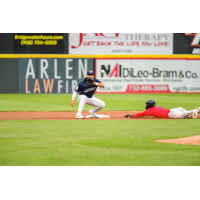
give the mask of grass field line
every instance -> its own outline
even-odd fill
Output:
[[[161,154],[159,155],[167,154],[165,155],[172,154],[173,156],[174,152],[175,151],[171,150],[162,149],[164,150],[156,149],[158,150],[153,150],[145,149],[147,150],[136,149],[132,149],[124,147],[122,148],[116,147],[118,148],[114,147],[108,147],[96,146],[92,146],[84,144],[80,144],[80,143],[77,142],[75,143],[76,145],[79,144],[81,148],[82,145],[88,147],[90,147],[94,152],[95,148],[96,150],[100,150],[102,149],[112,151],[116,153],[117,152],[121,152],[123,149],[123,153],[128,153],[128,151],[131,155],[134,151],[134,153],[145,153],[143,154],[147,153],[150,154],[148,153],[156,154]],[[185,152],[181,150],[176,150],[176,155],[185,155]],[[200,153],[194,150],[195,151],[191,151],[191,154],[194,155],[200,155]],[[168,144],[168,146],[174,145],[178,145],[177,144],[173,144],[166,143],[166,145]],[[154,142],[156,141],[151,141]],[[183,144],[178,144],[181,145]],[[186,146],[188,146],[187,144]],[[191,146],[190,144],[189,146]]]
[[[37,104],[46,105],[46,104],[50,105],[55,106],[55,104],[51,103],[45,102],[46,103],[37,102],[33,102],[19,101],[14,101],[8,100],[6,101],[0,100],[1,104],[2,103],[8,104],[6,103],[11,102],[14,104],[26,104],[30,106],[30,104]],[[58,107],[59,105],[60,104],[56,104]],[[63,106],[62,104],[61,106]]]

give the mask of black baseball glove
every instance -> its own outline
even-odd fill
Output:
[[[128,114],[123,117],[127,118],[130,118],[134,115],[130,115]]]
[[[90,77],[86,77],[85,79],[84,77],[83,83],[84,81],[84,85],[91,85],[94,81],[94,79]]]

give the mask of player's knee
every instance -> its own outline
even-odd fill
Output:
[[[99,107],[101,108],[99,109],[103,109],[105,107],[105,103],[103,102],[102,102]]]

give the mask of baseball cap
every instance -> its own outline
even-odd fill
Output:
[[[90,69],[87,73],[87,75],[94,75],[94,72],[91,70]]]

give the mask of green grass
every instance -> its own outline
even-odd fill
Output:
[[[149,99],[154,99],[158,105],[162,106],[169,109],[178,107],[182,107],[189,110],[194,109],[200,106],[200,94],[96,94],[95,96],[100,99],[104,101],[106,105],[104,109],[106,111],[113,110],[111,111],[120,110],[144,110],[145,101]],[[78,103],[76,99],[75,104],[73,108],[70,106],[72,94],[0,94],[0,111],[76,111],[78,108]],[[86,105],[84,110],[90,110],[90,106]]]
[[[155,142],[153,141],[157,139],[167,139],[200,135],[199,123],[200,119],[174,120],[101,120],[38,120],[4,121],[0,121],[0,166],[136,166],[196,166],[200,166],[200,146],[194,145],[168,144]],[[147,99],[154,99],[158,105],[168,108],[182,107],[189,110],[200,106],[200,94],[100,94],[94,95],[101,99],[106,103],[106,107],[102,110],[144,110],[144,104]],[[0,94],[0,111],[77,111],[78,107],[78,101],[74,107],[70,107],[71,98],[71,94]],[[85,106],[84,110],[89,110],[91,106]]]
[[[77,120],[66,121],[68,120],[40,121],[0,121],[0,165],[3,166],[52,166],[133,166],[135,165],[140,166],[145,165],[152,166],[168,166],[177,165],[179,166],[200,165],[200,146],[194,145],[168,144],[154,142],[155,139],[161,139],[176,138],[197,135],[199,134],[199,124],[197,120],[187,120],[139,120],[117,121],[118,120],[109,121],[95,120],[91,121]]]

